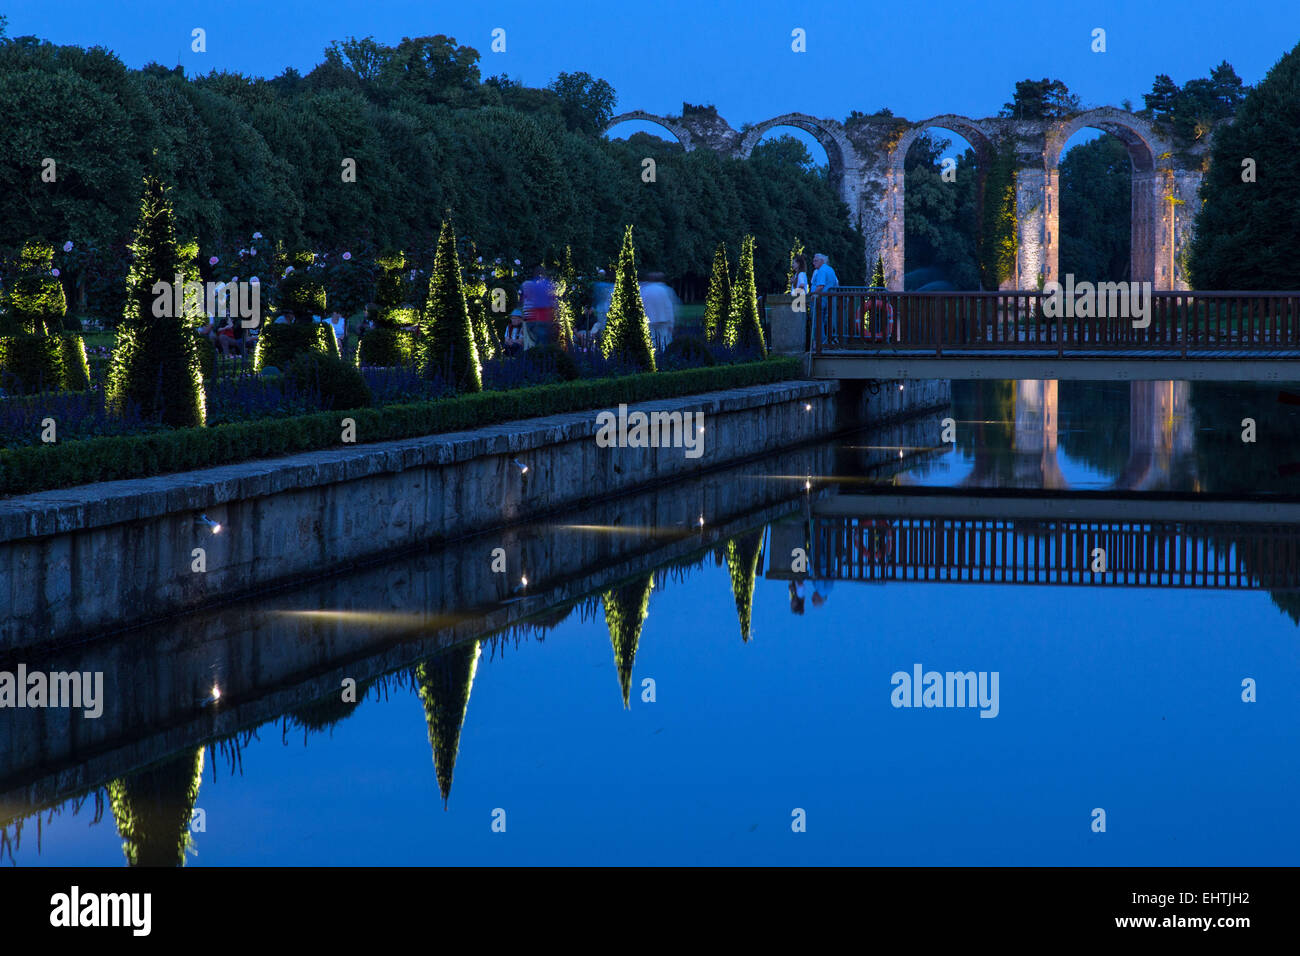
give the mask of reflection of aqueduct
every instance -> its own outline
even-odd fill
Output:
[[[970,141],[979,160],[987,160],[1002,143],[1011,145],[1016,159],[1017,260],[1015,277],[1003,284],[1006,288],[1034,289],[1041,274],[1045,282],[1059,280],[1059,202],[1058,165],[1064,144],[1078,131],[1088,126],[1114,134],[1126,146],[1132,162],[1131,280],[1152,282],[1155,289],[1188,289],[1180,257],[1190,241],[1206,147],[1204,139],[1182,154],[1144,118],[1120,109],[1106,107],[1082,112],[1060,121],[1025,121],[1002,118],[972,119],[954,115],[941,115],[915,124],[889,117],[856,124],[850,130],[839,122],[798,113],[781,115],[736,132],[711,110],[695,111],[674,119],[635,110],[612,118],[605,130],[633,119],[655,123],[670,132],[686,150],[705,148],[746,159],[765,133],[776,127],[794,127],[810,133],[826,149],[831,175],[853,219],[866,234],[868,267],[881,256],[890,288],[901,289],[904,263],[904,162],[909,146],[929,128],[942,128]]]
[[[1117,491],[1168,490],[1175,475],[1193,466],[1195,426],[1190,406],[1190,383],[1183,381],[1135,381],[1130,383],[1129,459],[1111,486]],[[1069,487],[1058,460],[1058,382],[1054,380],[1020,380],[1015,382],[1015,412],[1009,475],[998,471],[998,463],[985,447],[976,448],[973,471],[961,482],[964,488],[993,487],[1063,490]]]

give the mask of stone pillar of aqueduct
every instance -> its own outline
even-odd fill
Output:
[[[1015,155],[1016,180],[1017,257],[1014,277],[1004,282],[1002,288],[1033,290],[1039,282],[1062,281],[1059,271],[1059,197],[1058,166],[1065,143],[1078,131],[1088,126],[1115,135],[1125,145],[1132,162],[1131,280],[1152,282],[1155,290],[1187,290],[1183,253],[1190,242],[1207,147],[1204,141],[1182,152],[1140,115],[1109,107],[1085,111],[1058,121],[1024,121],[1001,118],[974,119],[945,114],[916,123],[890,117],[855,124],[851,131],[839,122],[798,113],[781,115],[736,132],[712,111],[691,112],[678,119],[636,111],[613,117],[606,129],[630,120],[650,121],[668,130],[688,150],[704,148],[746,159],[766,132],[778,126],[806,130],[826,149],[831,175],[853,219],[867,238],[867,275],[880,255],[890,289],[901,289],[904,266],[904,162],[909,146],[928,129],[936,128],[962,135],[974,147],[981,176],[996,153],[1009,148]],[[1078,282],[1096,277],[1076,276]]]

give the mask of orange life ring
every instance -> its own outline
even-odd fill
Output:
[[[879,563],[886,561],[892,556],[894,544],[894,529],[890,522],[879,520],[874,520],[867,523],[858,525],[856,537],[859,553],[868,554],[874,562]],[[868,533],[872,533],[873,543],[868,542]],[[880,531],[879,535],[873,534]]]

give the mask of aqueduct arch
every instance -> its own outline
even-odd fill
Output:
[[[665,127],[689,150],[700,147],[747,159],[765,132],[781,125],[810,132],[826,149],[834,180],[855,224],[867,235],[867,271],[879,256],[883,261],[890,289],[902,289],[904,260],[905,158],[909,146],[928,129],[942,128],[968,139],[982,160],[997,150],[1010,149],[1014,155],[1017,250],[1015,274],[1003,282],[1002,288],[1033,290],[1042,282],[1059,281],[1059,165],[1062,147],[1077,130],[1090,126],[1119,137],[1133,161],[1132,238],[1133,280],[1152,282],[1155,289],[1189,289],[1181,258],[1191,239],[1196,201],[1209,143],[1204,140],[1180,151],[1142,116],[1109,106],[1080,112],[1060,120],[1028,121],[997,117],[977,119],[947,113],[916,123],[889,116],[865,118],[848,129],[838,121],[792,112],[760,122],[738,134],[711,110],[679,119],[635,111],[618,115],[605,128],[630,120],[643,120]]]
[[[656,115],[643,111],[630,111],[611,118],[602,131],[606,135],[615,127],[625,122],[634,121],[642,121],[652,123],[664,129],[673,135],[683,147],[684,151],[691,151],[696,147],[690,132],[683,126],[673,122],[670,118]]]

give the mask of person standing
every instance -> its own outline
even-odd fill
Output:
[[[817,253],[813,257],[814,271],[811,281],[811,292],[815,297],[816,307],[815,312],[820,330],[821,342],[838,342],[838,330],[829,328],[831,320],[830,302],[824,294],[838,287],[838,279],[825,254]]]
[[[555,340],[555,328],[556,292],[554,284],[549,279],[543,266],[539,266],[534,270],[534,278],[524,283],[521,288],[521,303],[524,320],[528,323],[531,338],[538,344],[546,344]]]
[[[663,273],[648,273],[640,286],[640,291],[655,349],[661,351],[666,348],[673,338],[675,320],[676,300],[675,293],[665,284]]]
[[[791,289],[789,290],[792,295],[797,293],[801,290],[807,293],[809,289],[809,283],[806,268],[806,261],[804,255],[797,255],[792,260],[792,268],[793,276]]]

